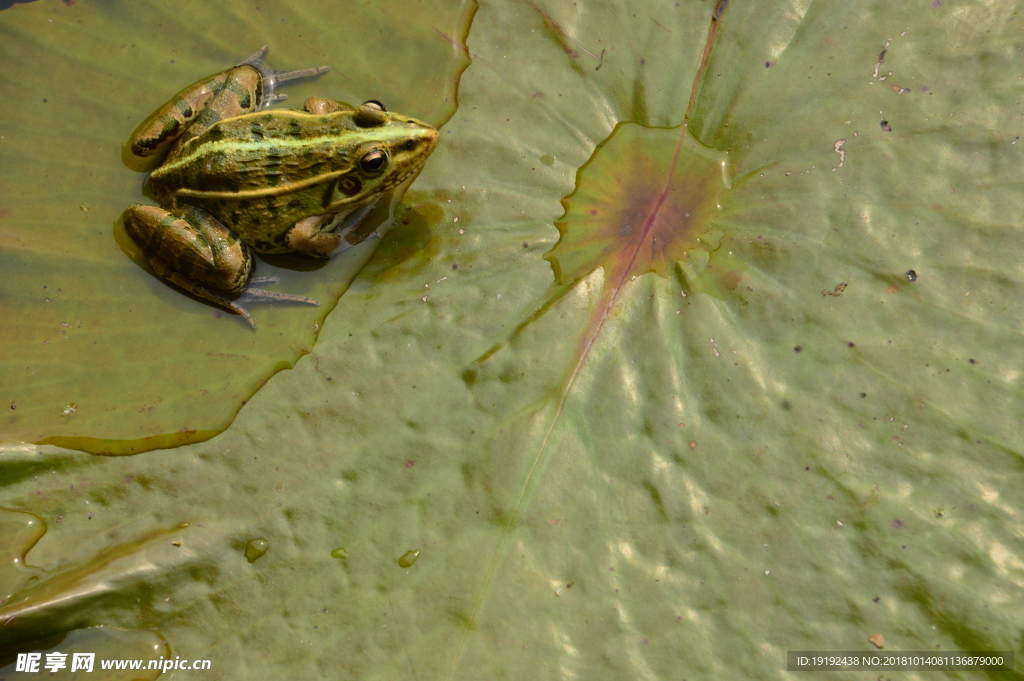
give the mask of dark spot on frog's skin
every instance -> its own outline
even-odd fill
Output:
[[[252,99],[250,93],[245,92],[239,101],[240,107],[244,109],[249,109],[252,105]]]
[[[176,134],[180,127],[180,122],[176,119],[168,119],[160,133],[155,137],[147,139],[140,139],[135,141],[132,146],[134,152],[136,149],[141,150],[150,150],[157,147],[166,139]]]
[[[204,134],[204,143],[209,142],[216,142],[220,141],[224,139],[224,134],[222,130],[218,127],[214,127],[207,130]]]
[[[280,207],[278,203],[277,197],[268,197],[262,200],[262,212],[270,221],[275,221],[280,211]]]
[[[889,123],[885,118],[880,121],[880,126],[883,131],[887,132],[891,132],[892,128]]]
[[[235,193],[241,190],[241,185],[239,179],[234,177],[226,176],[221,178],[221,189],[225,190],[229,192]]]
[[[263,240],[255,240],[253,246],[258,251],[272,250],[273,244]]]
[[[195,112],[187,101],[182,99],[177,102],[177,107],[182,116],[187,120],[194,116]]]
[[[263,140],[265,136],[262,125],[257,122],[253,122],[250,127],[250,133],[253,139],[259,140]]]
[[[248,200],[239,200],[237,205],[240,210],[244,211],[249,209],[252,203]]]

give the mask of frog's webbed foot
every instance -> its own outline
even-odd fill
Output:
[[[280,301],[295,302],[319,306],[319,301],[303,296],[270,291],[251,286],[243,289],[239,295],[234,297],[228,297],[217,291],[208,289],[185,277],[173,272],[157,272],[162,276],[178,286],[199,297],[214,303],[244,318],[252,329],[257,329],[257,324],[244,305],[251,303]],[[270,276],[266,277],[256,277],[249,280],[249,284],[256,284],[277,283],[281,280],[277,277]]]
[[[259,287],[250,286],[242,290],[241,295],[233,300],[236,303],[243,302],[247,303],[252,302],[286,301],[295,302],[317,306],[321,305],[318,301],[305,296],[269,291]],[[268,276],[264,277],[257,277],[250,279],[249,284],[256,284],[279,283],[279,277],[273,276]]]
[[[237,303],[237,299],[233,300],[217,292],[204,287],[189,279],[174,272],[166,271],[161,271],[161,268],[154,266],[158,274],[174,284],[198,297],[202,298],[245,318],[252,329],[256,329],[257,325],[249,312],[241,305]]]
[[[273,103],[287,98],[287,95],[274,93],[275,88],[282,84],[294,80],[315,77],[331,69],[330,65],[325,65],[290,71],[275,71],[267,67],[263,60],[268,50],[268,46],[263,46],[260,50],[239,64],[253,66],[260,70],[264,79],[264,87],[263,106],[268,106]]]

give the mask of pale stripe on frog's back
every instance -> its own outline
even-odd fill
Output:
[[[306,190],[315,184],[328,183],[354,170],[365,149],[377,146],[389,149],[390,167],[377,178],[360,178],[380,192],[395,186],[397,177],[405,178],[421,166],[436,142],[437,133],[433,128],[411,118],[389,113],[387,124],[370,128],[358,127],[349,111],[320,115],[290,110],[274,110],[240,116],[220,122],[200,137],[186,143],[174,159],[153,172],[152,180],[182,201],[203,200],[245,200]],[[362,199],[371,194],[360,192]]]

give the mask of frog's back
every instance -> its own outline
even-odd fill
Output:
[[[186,204],[202,207],[230,227],[244,241],[261,252],[285,252],[285,232],[297,221],[305,217],[322,213],[334,194],[334,181],[354,168],[350,141],[351,117],[332,115],[315,115],[300,111],[276,110],[248,114],[221,121],[203,134],[185,143],[169,161],[152,173],[153,184],[165,202],[173,205]]]
[[[153,182],[173,190],[200,191],[230,195],[262,190],[266,193],[288,193],[299,190],[310,181],[333,173],[338,174],[350,171],[354,164],[348,144],[351,118],[328,115],[319,116],[299,111],[277,111],[271,112],[257,112],[222,121],[203,134],[186,142],[171,159],[152,173]]]

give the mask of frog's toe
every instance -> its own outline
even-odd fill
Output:
[[[256,323],[249,312],[235,300],[226,297],[219,292],[211,290],[184,276],[175,272],[167,271],[161,271],[157,268],[160,275],[185,290],[199,297],[231,311],[243,317],[253,329],[256,329]]]
[[[264,96],[261,109],[272,103],[286,97],[274,94],[275,88],[288,81],[314,77],[328,71],[332,67],[325,65],[290,71],[274,71],[266,66],[264,59],[268,50],[267,45],[262,48],[237,66],[247,65],[257,68],[261,73],[264,79]]]
[[[235,303],[242,302],[246,303],[257,302],[265,302],[280,301],[295,302],[317,306],[320,304],[317,300],[304,296],[292,294],[270,291],[257,287],[248,287],[243,290],[240,296],[234,299]],[[277,277],[256,278],[250,283],[276,283]]]
[[[254,331],[257,327],[256,323],[250,313],[245,308],[234,301],[225,300],[222,304],[228,309],[244,318]]]

